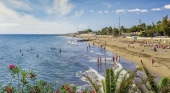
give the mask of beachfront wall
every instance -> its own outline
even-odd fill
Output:
[[[97,34],[80,34],[80,36],[95,36]]]
[[[149,37],[137,37],[137,39],[154,39],[161,40],[159,39],[164,40],[162,39],[170,40],[170,38],[157,37],[151,37],[153,38]],[[133,38],[131,37],[125,37],[128,38]]]

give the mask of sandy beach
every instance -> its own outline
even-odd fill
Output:
[[[106,50],[110,51],[117,55],[133,62],[139,65],[141,65],[141,59],[142,61],[150,71],[157,75],[161,77],[166,77],[164,76],[170,77],[170,55],[170,49],[166,49],[166,52],[162,52],[163,49],[158,47],[156,52],[153,51],[153,46],[145,46],[141,45],[140,41],[144,41],[148,42],[148,45],[155,44],[156,44],[158,40],[148,39],[150,40],[136,40],[134,43],[132,39],[128,38],[113,38],[110,36],[96,36],[95,40],[93,36],[78,36],[79,38],[83,38],[94,39],[89,42],[89,43],[104,47],[106,48]],[[151,61],[152,57],[154,60],[154,64],[152,65]]]

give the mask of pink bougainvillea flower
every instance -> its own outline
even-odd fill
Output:
[[[5,86],[4,89],[7,93],[12,93],[12,89],[8,86]]]
[[[11,69],[15,68],[15,65],[14,64],[10,64],[9,67]]]
[[[34,74],[30,74],[30,78],[32,78],[36,76]]]
[[[95,91],[93,90],[91,90],[90,93],[95,93]]]
[[[73,93],[73,90],[70,89],[69,92],[72,93]]]
[[[55,93],[59,93],[59,91],[57,89]]]
[[[65,87],[67,91],[71,88],[68,86]]]

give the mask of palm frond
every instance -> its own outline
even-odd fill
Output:
[[[125,93],[121,90],[123,89],[123,91],[125,86],[124,85],[125,80],[127,77],[127,75],[131,72],[129,71],[124,74],[124,75],[118,83],[117,85],[118,85],[116,89],[117,89],[116,92],[117,93]],[[126,92],[127,92],[127,91],[126,90]]]
[[[155,78],[149,71],[142,62],[143,69],[145,73],[147,78],[149,78],[149,79],[148,83],[151,90],[152,91],[156,93],[159,91],[158,85],[155,79]]]
[[[110,90],[111,88],[111,93],[115,93],[116,87],[115,76],[114,72],[112,68],[110,68],[110,76],[111,84],[110,88],[111,86]]]
[[[117,82],[121,72],[125,69],[123,68],[118,71],[117,72],[115,76],[115,82]]]
[[[140,87],[148,81],[150,80],[148,79],[142,79],[142,83],[141,81],[137,86],[136,84],[135,89],[134,87],[131,93],[135,93],[137,90],[138,89],[139,89],[141,93],[144,93],[144,90],[140,88]]]
[[[99,87],[94,83],[96,82],[94,82],[87,76],[83,76],[85,77],[86,77],[86,78],[90,83],[94,89],[96,93],[101,93],[101,90],[100,92]]]
[[[170,85],[168,86],[163,87],[161,91],[159,92],[162,93],[170,93]]]
[[[165,87],[165,86],[169,86],[170,84],[170,79],[167,77],[163,77],[159,83],[159,90],[163,90],[161,89]]]
[[[106,92],[106,87],[105,80],[102,79],[101,81],[103,88],[104,92]]]
[[[106,72],[106,76],[105,80],[106,84],[106,93],[110,93],[111,88],[110,90],[111,83],[110,80],[110,71],[107,67]]]

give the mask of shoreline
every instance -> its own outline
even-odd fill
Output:
[[[105,47],[106,49],[107,50],[113,53],[113,54],[117,54],[117,55],[126,59],[132,62],[138,64],[136,65],[141,65],[141,59],[142,61],[151,72],[153,72],[153,74],[155,74],[160,77],[170,77],[170,74],[166,72],[170,72],[170,68],[168,67],[168,61],[170,58],[166,57],[168,58],[158,57],[151,54],[153,53],[148,53],[146,52],[150,52],[152,51],[147,51],[144,53],[139,52],[140,47],[139,46],[134,44],[135,45],[131,44],[136,47],[133,49],[134,48],[129,48],[128,50],[127,45],[127,44],[122,43],[121,40],[122,39],[124,40],[128,38],[112,38],[108,36],[103,37],[97,36],[97,39],[89,41],[88,42],[88,43],[93,44],[93,43],[98,46],[102,46],[101,45]],[[78,36],[76,37],[88,39],[93,39],[93,36]],[[154,58],[155,62],[152,67],[151,61],[150,58]],[[153,52],[156,54],[154,55],[158,55],[158,53],[157,52]],[[166,61],[167,63],[165,63]]]

